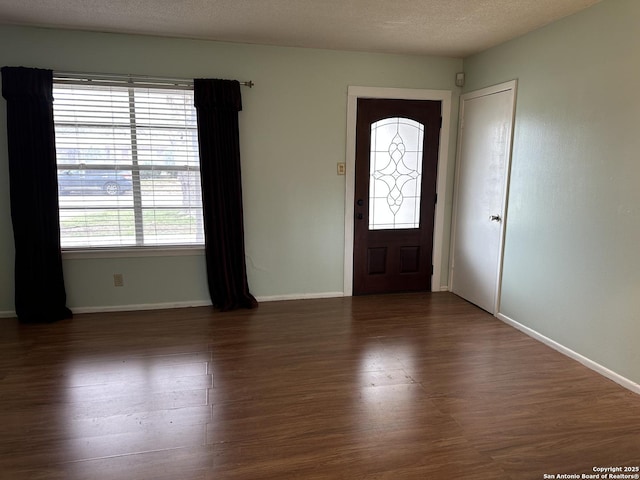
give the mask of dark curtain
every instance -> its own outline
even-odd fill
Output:
[[[210,79],[195,79],[194,84],[194,94],[197,113],[201,176],[207,272],[209,291],[213,305],[223,311],[241,308],[255,308],[259,304],[249,291],[246,272],[239,137],[238,113],[242,108],[239,81]]]
[[[51,322],[71,317],[71,312],[66,306],[66,295],[63,278],[60,240],[54,126],[53,120],[52,71],[19,67],[2,67],[2,96],[6,98],[11,212],[15,244],[15,307],[18,318],[23,322]]]

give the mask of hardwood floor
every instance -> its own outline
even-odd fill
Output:
[[[263,303],[258,310],[222,313],[206,308],[82,315],[56,324],[23,326],[11,319],[0,319],[0,479],[155,479],[209,480],[214,479],[542,479],[545,474],[591,474],[596,466],[636,466],[640,464],[640,397],[504,324],[451,294],[437,293]]]

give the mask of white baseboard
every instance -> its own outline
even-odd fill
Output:
[[[88,313],[111,312],[126,311],[147,310],[185,308],[207,306],[211,306],[211,301],[189,301],[185,302],[177,302],[146,304],[137,304],[116,306],[94,307],[70,307],[75,314]],[[270,296],[259,296],[255,298],[259,302],[265,302],[291,300],[316,299],[342,297],[344,296],[343,292],[321,292],[323,293],[303,294],[297,294]]]
[[[210,306],[211,302],[204,302],[175,302],[152,304],[135,304],[111,306],[81,307],[69,307],[74,314],[97,313],[150,310],[197,307],[202,306]],[[0,311],[0,318],[13,318],[18,317],[14,311]]]
[[[186,301],[184,302],[173,302],[146,304],[132,304],[109,306],[98,306],[82,307],[68,306],[74,314],[97,313],[132,311],[155,310],[165,309],[184,308],[207,306],[211,306],[211,301]],[[322,292],[320,293],[305,293],[257,297],[258,302],[267,302],[292,300],[315,299],[343,297],[344,292]],[[15,311],[0,311],[0,318],[12,318],[16,317]]]
[[[184,302],[175,302],[144,304],[134,304],[111,306],[83,307],[69,307],[73,312],[78,314],[91,313],[151,310],[198,307],[205,306],[211,306],[211,301],[186,301]],[[342,292],[322,292],[324,293],[304,294],[296,294],[272,296],[267,296],[255,297],[260,302],[265,302],[287,300],[293,300],[340,297],[344,296]]]
[[[255,298],[260,302],[284,301],[293,300],[318,299],[343,297],[345,296],[343,292],[322,292],[320,293],[303,293],[282,295],[266,296],[259,296]]]
[[[449,290],[449,289],[448,285],[441,285],[440,290],[438,291],[443,292],[448,292]]]
[[[636,383],[584,356],[547,337],[528,327],[500,313],[495,316],[500,320],[521,331],[531,337],[543,343],[557,351],[577,361],[592,370],[611,380],[636,394],[640,394],[640,384]]]
[[[110,306],[84,307],[69,307],[74,314],[95,313],[117,312],[128,311],[156,310],[163,309],[186,308],[192,307],[211,306],[211,301],[186,301],[184,302],[174,302],[145,304],[134,304]]]

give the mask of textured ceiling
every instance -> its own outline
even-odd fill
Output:
[[[206,39],[234,42],[362,51],[464,57],[523,34],[595,4],[601,0],[0,0],[0,23]]]

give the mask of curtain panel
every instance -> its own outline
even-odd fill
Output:
[[[72,317],[72,313],[66,306],[66,293],[64,284],[60,243],[59,214],[53,109],[53,75],[51,70],[34,69],[21,67],[2,67],[2,95],[6,99],[11,211],[15,245],[15,307],[18,318],[23,322],[50,322]]]
[[[213,305],[222,311],[244,308],[256,308],[258,303],[249,290],[246,272],[239,135],[238,113],[242,108],[239,82],[231,80],[205,79],[194,79],[194,101],[197,112],[205,243],[205,250],[209,291]]]

